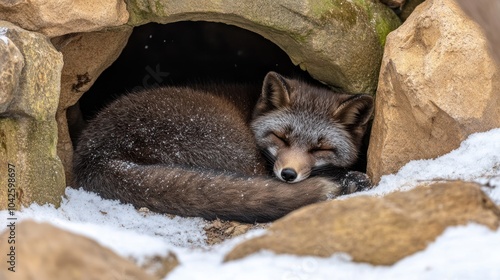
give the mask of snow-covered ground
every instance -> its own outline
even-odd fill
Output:
[[[329,258],[300,257],[262,252],[237,261],[222,263],[223,256],[235,245],[243,240],[262,233],[265,230],[254,230],[244,235],[211,247],[205,245],[204,220],[197,218],[173,218],[158,214],[137,212],[132,206],[120,204],[116,201],[104,200],[93,194],[80,190],[67,188],[66,195],[60,208],[56,209],[51,205],[33,205],[16,213],[19,219],[31,219],[48,222],[67,230],[87,236],[125,257],[132,258],[139,262],[152,255],[166,255],[169,250],[175,252],[181,264],[166,278],[174,279],[392,279],[500,279],[500,230],[492,231],[485,227],[474,224],[449,228],[434,242],[424,250],[402,260],[390,267],[351,262],[348,255],[335,255]],[[483,189],[496,203],[500,205],[500,129],[495,129],[488,132],[471,135],[458,149],[437,159],[413,161],[404,166],[398,173],[383,177],[379,185],[362,195],[383,195],[394,191],[407,190],[425,181],[459,179],[478,182],[488,186]],[[0,220],[5,218],[8,212],[0,211]]]

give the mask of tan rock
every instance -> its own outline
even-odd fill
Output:
[[[24,66],[24,59],[20,51],[10,39],[4,35],[4,30],[0,29],[0,114],[5,111],[14,97],[14,91],[17,87],[19,82],[21,71]]]
[[[366,262],[377,265],[390,265],[401,259],[425,248],[449,226],[463,225],[472,222],[482,224],[493,230],[498,228],[500,221],[500,210],[480,189],[476,184],[460,182],[451,182],[419,187],[407,192],[396,192],[383,197],[358,196],[344,200],[331,201],[302,208],[279,220],[270,226],[266,234],[238,245],[225,257],[226,261],[238,259],[261,250],[270,250],[279,254],[307,255],[328,257],[335,253],[347,253],[357,262]]]
[[[477,0],[473,1],[467,0],[457,0],[457,1],[468,15],[480,25],[484,31],[490,43],[490,49],[498,64],[500,64],[500,32],[497,31],[500,30],[500,17],[497,15],[500,15],[500,3],[496,0]]]
[[[290,57],[293,63],[308,71],[313,77],[328,84],[337,86],[353,92],[374,93],[376,86],[385,37],[389,32],[399,26],[400,22],[396,15],[385,5],[377,1],[364,0],[358,1],[349,1],[335,0],[331,1],[315,0],[301,1],[287,0],[275,1],[271,0],[241,1],[224,0],[220,1],[205,1],[187,0],[182,2],[154,0],[129,0],[130,25],[138,25],[153,21],[163,23],[187,20],[196,20],[215,21],[233,25],[258,33],[283,49]]]
[[[8,205],[8,194],[16,194],[13,209],[29,205],[34,202],[41,204],[50,203],[55,205],[59,204],[65,188],[63,167],[56,154],[57,130],[55,114],[59,98],[61,69],[63,64],[62,55],[54,49],[49,40],[43,35],[27,31],[9,23],[0,21],[0,31],[12,42],[22,55],[24,59],[24,66],[21,72],[18,85],[13,90],[12,99],[2,113],[0,119],[0,167],[0,177],[5,185],[7,176],[15,177],[15,188],[7,188],[7,186],[0,188],[0,209],[6,209]],[[14,168],[9,173],[7,167],[10,163]]]
[[[77,116],[72,118],[72,114],[67,115],[67,109],[75,104],[83,94],[91,87],[102,72],[116,60],[125,46],[132,31],[132,27],[128,26],[119,27],[95,32],[79,33],[53,38],[52,42],[56,48],[63,54],[64,65],[62,70],[61,83],[61,92],[56,117],[58,128],[58,137],[57,152],[63,163],[65,168],[67,184],[71,184],[71,174],[72,166],[73,148],[68,129],[68,121],[73,123],[77,122]]]
[[[101,246],[94,241],[82,236],[67,232],[48,224],[40,224],[29,220],[15,225],[15,239],[9,239],[11,230],[7,229],[0,235],[0,239],[5,242],[0,242],[0,249],[3,255],[12,254],[7,261],[0,262],[0,279],[14,279],[21,280],[36,279],[41,280],[94,279],[156,279],[143,271],[133,263],[119,256],[110,250]],[[8,244],[7,240],[14,240],[15,244]],[[15,272],[9,271],[8,267],[13,267]]]
[[[500,68],[489,55],[488,46],[481,29],[472,20],[468,19],[453,0],[428,0],[419,6],[402,26],[388,36],[380,76],[375,107],[375,115],[368,154],[368,172],[374,182],[378,182],[382,175],[394,173],[410,160],[433,158],[447,153],[456,148],[469,134],[488,130],[500,126]]]
[[[123,25],[128,21],[128,14],[124,0],[16,0],[12,1],[0,1],[0,19],[11,22],[27,30],[36,31],[51,37],[59,36],[70,33],[94,31],[109,27]]]

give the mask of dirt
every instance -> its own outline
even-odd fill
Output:
[[[238,236],[247,232],[252,229],[261,229],[266,228],[271,224],[250,224],[242,223],[234,221],[225,221],[218,219],[212,221],[208,221],[206,226],[204,228],[207,237],[206,241],[208,245],[212,245],[220,243],[228,239]]]
[[[234,221],[228,221],[217,219],[212,221],[206,221],[204,229],[207,237],[206,244],[211,246],[240,235],[245,233],[252,229],[264,229],[268,227],[271,223],[250,224],[246,223],[242,223]],[[137,210],[145,216],[150,213],[150,209],[143,207]],[[167,214],[163,214],[170,218],[174,218],[176,215]]]

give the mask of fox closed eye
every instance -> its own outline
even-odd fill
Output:
[[[280,133],[275,132],[271,132],[270,135],[274,138],[282,143],[286,146],[289,146],[289,142],[287,137],[285,137],[287,136]]]
[[[331,153],[335,154],[337,153],[337,149],[329,147],[317,147],[309,150],[311,153],[318,154],[323,153],[321,154],[327,153]]]
[[[337,148],[333,145],[327,140],[328,138],[324,136],[319,136],[316,142],[316,144],[309,149],[309,152],[318,155],[327,155],[331,153],[335,154],[336,156],[337,152]]]

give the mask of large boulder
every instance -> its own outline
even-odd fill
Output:
[[[62,55],[56,51],[50,42],[45,36],[38,33],[26,31],[10,23],[0,21],[0,45],[1,57],[5,57],[6,69],[12,72],[12,76],[8,75],[2,75],[3,80],[13,77],[14,81],[7,86],[7,98],[2,99],[0,115],[0,167],[0,179],[11,177],[11,187],[7,188],[7,179],[3,180],[4,187],[0,188],[0,209],[6,209],[10,202],[9,208],[18,208],[36,202],[41,204],[50,203],[58,205],[64,192],[65,184],[63,167],[56,153],[57,133],[57,125],[55,119],[55,115],[59,99],[61,70],[63,65]],[[8,201],[12,196],[15,192],[15,197],[14,201]],[[23,66],[20,61],[25,61]],[[21,73],[18,67],[22,67]]]
[[[53,37],[76,32],[84,32],[100,30],[106,27],[117,26],[125,24],[128,19],[128,14],[124,0],[60,0],[56,1],[38,0],[16,0],[12,1],[0,1],[0,19],[11,22],[25,29],[41,33],[49,37]]]
[[[471,133],[486,131],[500,126],[500,66],[496,64],[489,52],[488,44],[481,29],[465,15],[453,0],[428,0],[419,6],[402,26],[388,36],[380,75],[375,108],[375,115],[368,154],[368,172],[374,182],[378,182],[381,176],[395,172],[410,160],[433,158],[449,152],[457,147]]]
[[[96,242],[87,238],[60,229],[46,223],[41,224],[30,221],[26,221],[6,229],[0,236],[1,241],[0,246],[3,260],[0,265],[0,279],[10,279],[25,280],[32,279],[47,280],[88,279],[160,279],[161,277],[153,277],[142,270],[132,262],[121,257],[110,250],[101,246]],[[8,243],[7,240],[14,240],[16,243]]]
[[[261,250],[268,250],[280,254],[306,255],[328,257],[335,253],[348,253],[355,262],[365,262],[377,265],[390,265],[407,256],[424,249],[442,233],[448,226],[464,225],[471,222],[482,224],[493,230],[498,228],[500,221],[500,209],[481,191],[479,186],[473,183],[451,182],[418,187],[408,192],[396,192],[383,197],[360,196],[312,205],[298,210],[272,224],[264,235],[239,244],[225,257],[226,261],[238,259]]]
[[[477,0],[473,1],[467,0],[457,0],[457,1],[468,15],[480,25],[484,31],[490,43],[490,49],[498,64],[500,64],[500,32],[497,31],[500,29],[500,17],[497,15],[500,15],[500,3],[495,0]]]
[[[78,33],[57,37],[51,40],[57,50],[63,54],[64,62],[61,79],[61,92],[56,117],[58,128],[58,137],[57,152],[63,163],[65,168],[67,184],[71,183],[73,147],[68,128],[68,122],[74,126],[78,126],[78,108],[75,107],[68,115],[68,108],[74,105],[85,92],[91,87],[102,72],[116,60],[125,46],[133,28],[129,26],[121,26],[123,27],[110,28],[104,31]]]
[[[130,15],[129,24],[136,26],[149,22],[166,23],[185,20],[196,20],[215,21],[238,26],[262,35],[283,49],[290,57],[293,63],[308,71],[313,77],[328,84],[343,88],[348,91],[374,93],[376,88],[380,64],[386,35],[400,25],[400,21],[391,9],[378,1],[367,0],[353,1],[333,0],[329,1],[323,0],[294,1],[288,0],[274,1],[268,0],[246,1],[204,1],[188,0],[184,1],[138,0],[128,0],[128,8]]]

